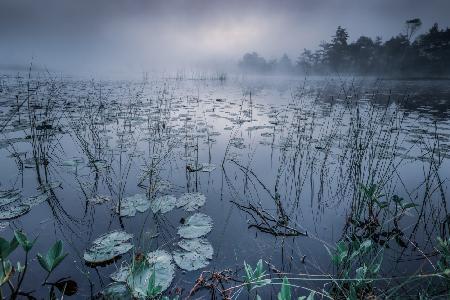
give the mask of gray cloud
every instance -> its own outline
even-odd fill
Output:
[[[122,0],[1,0],[0,5],[0,64],[27,64],[34,56],[34,60],[53,69],[71,72],[136,71],[156,69],[174,69],[211,62],[222,63],[237,60],[245,51],[256,50],[267,57],[277,57],[285,52],[294,57],[304,48],[315,48],[321,40],[328,40],[338,24],[347,28],[352,39],[361,35],[390,37],[400,32],[406,19],[420,16],[426,29],[436,22],[445,26],[450,25],[450,1],[446,0],[370,0],[315,0],[227,0],[186,0],[166,1]]]

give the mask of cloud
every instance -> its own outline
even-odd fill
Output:
[[[155,68],[162,69],[177,68],[206,61],[219,63],[237,59],[246,51],[255,50],[268,57],[279,57],[285,52],[294,57],[305,48],[315,48],[321,40],[328,40],[338,25],[347,28],[352,39],[361,35],[390,37],[400,32],[406,19],[414,17],[422,18],[425,28],[436,22],[449,26],[450,1],[444,0],[423,1],[419,0],[375,0],[371,1],[349,0],[238,0],[176,0],[170,1],[118,0],[39,0],[1,0],[0,5],[0,64],[27,64],[32,58],[52,69],[73,72],[95,72],[101,70],[143,70]]]

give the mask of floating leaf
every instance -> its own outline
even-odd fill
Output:
[[[213,253],[213,248],[211,244],[206,239],[202,238],[197,238],[193,239],[184,239],[179,242],[178,241],[178,246],[184,250],[188,251],[189,252],[194,252],[209,259],[212,259]]]
[[[126,217],[124,216],[132,217],[136,215],[136,212],[145,212],[150,206],[150,202],[144,194],[135,194],[137,195],[127,197],[122,199],[120,203],[120,210],[118,206],[117,211],[120,215],[121,216]]]
[[[209,264],[209,260],[212,259],[213,253],[213,248],[211,244],[205,239],[201,238],[195,238],[197,239],[183,240],[178,243],[179,247],[186,251],[174,251],[174,259],[178,266],[183,269],[189,271],[196,270],[205,267]]]
[[[19,190],[3,190],[5,191],[0,191],[0,206],[6,205],[17,201],[21,199],[21,195]]]
[[[74,158],[63,161],[62,164],[64,166],[75,166],[84,162],[84,159],[80,157],[74,157]]]
[[[177,199],[173,196],[169,195],[165,195],[157,198],[152,201],[151,206],[152,210],[155,214],[159,212],[163,214],[168,212],[175,208],[177,201]]]
[[[205,267],[209,264],[209,260],[204,256],[198,254],[194,252],[180,251],[174,251],[173,256],[174,259],[176,263],[180,268],[185,270],[188,271],[192,271],[200,269]]]
[[[16,218],[25,214],[30,210],[30,206],[28,205],[23,204],[19,202],[14,202],[0,207],[0,220],[8,220]]]
[[[99,293],[96,298],[101,299],[127,300],[132,299],[131,293],[125,283],[112,283]]]
[[[196,210],[205,204],[206,198],[202,193],[185,193],[178,198],[176,207],[180,208],[181,207],[187,211],[191,211],[191,212]]]
[[[149,282],[150,277],[152,274],[152,269],[147,261],[142,259],[134,261],[134,262],[126,281],[127,285],[130,289],[133,297],[138,298],[146,298],[147,294],[147,289]]]
[[[88,202],[99,205],[107,202],[111,201],[111,198],[108,196],[101,195],[97,195],[94,197],[89,199]]]
[[[49,195],[46,193],[41,194],[36,196],[31,196],[27,198],[22,200],[22,204],[24,205],[28,205],[31,207],[35,206],[44,202],[48,200],[46,199],[49,199]]]
[[[92,246],[84,252],[84,258],[88,263],[97,264],[106,262],[111,260],[118,256],[126,253],[133,248],[132,244],[128,242],[133,236],[132,234],[129,234],[123,231],[112,231],[114,232],[107,233],[99,237],[92,242]]]
[[[216,169],[216,165],[208,163],[201,163],[202,167],[200,171],[203,172],[211,172]]]
[[[202,213],[196,213],[188,218],[183,226],[178,227],[178,233],[181,237],[190,239],[204,236],[212,230],[213,223],[211,217],[208,216]]]
[[[160,286],[163,291],[167,289],[170,285],[175,274],[175,268],[172,262],[172,256],[167,252],[163,250],[157,250],[147,254],[147,260],[154,271],[155,269],[155,280],[156,286]]]
[[[123,282],[125,283],[130,272],[130,270],[129,266],[122,266],[120,269],[110,275],[110,277],[113,281],[118,282]]]

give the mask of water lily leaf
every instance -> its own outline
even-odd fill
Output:
[[[134,298],[144,299],[147,295],[147,288],[149,281],[151,275],[153,271],[149,263],[145,260],[138,260],[140,261],[135,261],[133,265],[127,278],[126,283],[130,290]]]
[[[130,196],[122,199],[120,203],[120,210],[118,206],[117,208],[117,212],[120,213],[120,216],[127,217],[132,217],[136,215],[136,212],[144,212],[150,208],[150,202],[144,194],[135,194],[137,195]]]
[[[168,212],[174,209],[176,205],[177,201],[177,200],[174,196],[170,195],[164,195],[153,200],[151,204],[151,208],[154,213],[156,213],[160,212],[163,214]]]
[[[131,293],[125,283],[112,283],[99,293],[97,298],[99,299],[120,300],[127,300],[132,299]]]
[[[196,213],[188,218],[184,224],[178,228],[178,233],[181,237],[190,239],[204,236],[212,230],[213,223],[211,217],[208,216],[202,213]]]
[[[178,246],[184,250],[190,252],[194,252],[209,259],[212,259],[213,253],[214,253],[213,248],[209,241],[203,238],[196,238],[194,239],[184,239],[179,242],[178,241]]]
[[[48,199],[49,199],[49,195],[46,193],[44,193],[39,195],[33,196],[31,196],[27,198],[22,200],[22,204],[27,205],[28,205],[31,207],[38,205],[44,202]]]
[[[74,158],[66,160],[62,162],[62,165],[68,167],[75,167],[79,165],[80,164],[84,163],[84,162],[83,158],[79,158],[75,157]]]
[[[182,251],[174,251],[173,256],[174,260],[179,267],[184,270],[188,271],[192,271],[200,269],[206,267],[209,263],[209,259],[206,257],[194,252]]]
[[[5,191],[0,191],[0,206],[6,205],[17,201],[21,199],[21,195],[19,190],[3,190]]]
[[[120,269],[110,275],[110,277],[113,281],[118,282],[123,282],[125,283],[130,272],[130,270],[129,266],[122,266]]]
[[[178,198],[176,207],[180,208],[181,207],[187,211],[191,212],[196,210],[205,204],[206,198],[202,193],[185,193]]]
[[[133,248],[132,244],[128,242],[133,236],[132,234],[129,234],[123,231],[112,231],[101,236],[94,240],[91,247],[85,251],[84,256],[85,261],[92,264],[97,264],[106,262],[111,260],[118,256],[126,253]]]
[[[30,210],[30,206],[28,205],[22,204],[19,202],[14,202],[0,207],[0,220],[8,220],[16,218],[23,215],[29,211]]]
[[[201,238],[195,238],[197,239],[182,240],[178,242],[178,246],[186,251],[174,251],[174,259],[178,266],[184,270],[191,271],[199,269],[205,267],[209,264],[209,260],[212,259],[213,253],[213,248],[211,244],[205,239]]]
[[[208,163],[201,163],[201,165],[202,167],[200,171],[203,172],[211,172],[215,170],[216,169],[216,165]]]
[[[166,251],[162,250],[157,250],[147,254],[147,260],[150,264],[151,268],[155,270],[155,285],[160,286],[162,291],[165,291],[170,285],[174,277],[175,273],[175,268],[172,262],[172,258],[171,254]]]
[[[101,195],[96,195],[96,196],[89,199],[88,202],[99,205],[107,202],[111,201],[111,198],[109,196]]]

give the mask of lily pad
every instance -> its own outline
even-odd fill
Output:
[[[206,201],[206,197],[201,193],[193,192],[195,193],[186,193],[180,196],[177,201],[177,207],[179,208],[181,207],[187,211],[191,211],[190,212],[194,211],[198,209],[204,205]]]
[[[128,241],[134,236],[131,234],[129,234],[123,231],[112,231],[101,236],[94,240],[91,247],[85,251],[84,256],[85,261],[92,264],[100,264],[112,260],[118,256],[127,253],[134,246]]]
[[[22,204],[27,205],[28,205],[31,207],[35,206],[44,202],[48,199],[49,199],[49,195],[46,193],[41,194],[36,196],[31,196],[27,198],[22,201]]]
[[[203,238],[197,238],[193,239],[184,239],[179,242],[178,241],[178,246],[184,250],[190,252],[194,252],[209,259],[212,259],[214,251],[212,246],[207,239]]]
[[[26,213],[30,210],[30,206],[29,205],[25,205],[17,202],[14,202],[0,207],[0,220],[8,220],[16,218]]]
[[[167,252],[162,250],[158,250],[147,254],[146,260],[136,261],[133,266],[127,278],[127,285],[131,290],[134,297],[139,298],[147,298],[147,289],[150,278],[154,273],[155,287],[159,287],[161,292],[167,289],[171,283],[175,273],[175,269],[172,263],[172,256]]]
[[[88,202],[99,205],[107,202],[111,201],[111,197],[103,195],[96,195],[96,196],[89,199]]]
[[[202,167],[200,171],[203,172],[211,172],[216,169],[216,165],[208,163],[201,163]]]
[[[96,298],[101,299],[127,300],[132,298],[131,294],[126,284],[122,283],[117,283],[117,282],[109,285],[103,290],[100,292]]]
[[[197,254],[195,252],[179,251],[175,251],[173,254],[174,259],[178,266],[182,269],[188,271],[192,271],[200,269],[205,267],[209,264],[209,260],[205,257]]]
[[[79,158],[75,157],[74,158],[66,160],[62,162],[62,166],[75,168],[79,165],[83,163],[85,163],[84,162],[83,158]]]
[[[47,200],[49,195],[45,192],[39,195],[26,198],[23,198],[19,190],[8,190],[6,191],[0,191],[0,220],[8,220],[16,218],[25,214],[30,211],[31,208]]]
[[[120,213],[120,216],[125,217],[132,217],[136,215],[136,212],[144,212],[150,208],[150,202],[144,194],[135,194],[137,195],[130,196],[122,199],[120,203],[120,210],[118,206],[117,208],[117,212]]]
[[[110,275],[110,277],[113,281],[117,282],[121,282],[125,283],[130,272],[130,270],[129,266],[121,266],[120,269]]]
[[[160,286],[163,291],[167,289],[170,285],[175,274],[175,268],[172,262],[172,258],[171,254],[166,251],[162,250],[157,250],[147,254],[147,260],[150,264],[151,268],[155,270],[155,282],[156,286]]]
[[[188,218],[184,224],[178,228],[178,233],[181,237],[191,239],[201,237],[209,233],[212,229],[213,223],[211,217],[208,216],[202,213],[196,213]]]
[[[6,205],[21,199],[21,194],[19,190],[2,190],[4,191],[0,191],[0,206]]]
[[[153,200],[151,204],[151,208],[154,213],[158,213],[159,212],[163,214],[168,212],[175,208],[177,201],[176,197],[175,197],[171,195],[164,195]]]

